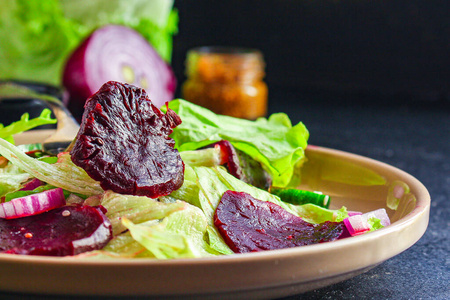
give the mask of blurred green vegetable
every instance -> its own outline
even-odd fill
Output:
[[[59,85],[62,78],[62,72],[66,59],[77,46],[94,30],[104,25],[111,24],[117,24],[131,27],[143,35],[152,45],[165,61],[169,62],[172,54],[172,37],[177,31],[178,17],[177,13],[173,8],[173,0],[93,0],[80,2],[76,0],[8,0],[1,3],[0,16],[0,79],[15,79],[37,81]]]

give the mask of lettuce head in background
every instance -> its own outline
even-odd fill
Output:
[[[172,37],[177,32],[178,16],[173,7],[174,0],[92,0],[88,1],[68,0],[7,0],[0,3],[0,79],[33,80],[37,78],[42,82],[57,85],[61,85],[62,73],[65,62],[74,49],[94,30],[108,24],[114,24],[126,26],[134,29],[144,36],[164,60],[169,62],[172,54]]]

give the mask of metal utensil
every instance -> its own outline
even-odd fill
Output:
[[[37,99],[43,101],[49,105],[56,117],[57,121],[57,127],[56,132],[42,142],[43,151],[51,153],[57,153],[59,150],[67,148],[74,139],[77,134],[79,129],[79,125],[72,115],[62,103],[56,98],[48,95],[37,93],[30,89],[15,83],[8,82],[4,83],[0,83],[0,101],[3,99]]]

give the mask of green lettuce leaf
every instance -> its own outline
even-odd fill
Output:
[[[39,117],[34,118],[30,120],[28,113],[23,114],[20,120],[12,123],[5,127],[0,123],[0,138],[4,139],[12,143],[14,143],[13,135],[21,133],[41,125],[51,124],[55,124],[58,120],[51,118],[51,110],[45,108],[41,113]]]
[[[22,183],[32,177],[32,176],[18,168],[18,167],[12,164],[8,164],[8,165],[0,169],[0,198],[20,188]]]
[[[56,85],[60,85],[65,62],[74,49],[92,32],[99,27],[109,24],[116,24],[130,27],[138,31],[148,40],[163,59],[170,63],[172,48],[172,36],[177,32],[178,14],[173,8],[173,0],[136,0],[132,1],[118,0],[99,0],[83,1],[82,6],[78,0],[9,0],[1,2],[0,17],[0,79],[15,79],[39,81]]]
[[[274,185],[279,187],[292,186],[297,186],[299,182],[299,174],[294,172],[305,159],[304,152],[310,134],[302,122],[293,127],[287,115],[282,113],[273,114],[268,119],[262,118],[252,121],[215,114],[209,110],[181,99],[169,102],[169,108],[175,111],[183,121],[181,125],[175,128],[171,136],[176,142],[176,148],[181,151],[194,150],[222,139],[228,140],[237,148],[261,163],[266,170],[272,175]]]
[[[380,229],[384,227],[381,223],[381,220],[379,218],[373,217],[369,217],[367,221],[369,225],[370,229],[370,232],[373,231]]]
[[[210,148],[201,149],[197,150],[185,151],[180,152],[180,156],[184,163],[193,166],[202,166],[209,167],[216,166],[220,165],[221,161],[221,150],[218,148],[212,147]]]
[[[136,225],[127,219],[122,219],[122,223],[128,228],[132,237],[159,259],[181,258],[194,257],[206,257],[218,254],[206,243],[204,238],[208,227],[207,221],[202,211],[196,207],[189,205],[184,210],[176,212],[168,216],[158,223],[151,226],[140,225]]]
[[[152,253],[146,250],[144,246],[137,242],[131,235],[129,231],[124,233],[116,236],[101,250],[84,253],[78,256],[78,257],[86,259],[103,259],[126,258],[156,258]]]
[[[44,182],[71,192],[89,196],[104,193],[98,182],[94,180],[82,169],[77,166],[69,159],[65,159],[61,162],[51,164],[31,157],[22,152],[19,148],[13,145],[0,137],[0,154],[10,161],[13,164],[27,173],[35,177]]]
[[[297,215],[307,222],[317,224],[322,223],[327,221],[334,222],[341,222],[348,217],[348,213],[346,207],[343,207],[337,210],[334,210],[321,207],[314,204],[306,204],[298,206],[293,204],[292,208],[296,211]]]
[[[177,211],[185,209],[187,203],[181,202],[180,201],[166,204],[147,197],[127,195],[118,194],[111,191],[106,191],[102,196],[100,202],[107,210],[106,216],[108,217],[111,222],[113,230],[113,234],[116,235],[126,230],[126,227],[122,224],[121,219],[124,217],[137,224],[146,222],[148,221],[161,219]]]
[[[103,196],[100,202],[107,210],[106,216],[110,219],[113,227],[113,232],[115,236],[102,251],[87,255],[86,257],[107,258],[117,257],[136,258],[144,257],[162,259],[190,257],[204,257],[219,254],[208,245],[205,238],[207,233],[208,223],[204,214],[199,208],[182,201],[177,200],[171,201],[166,197],[166,203],[144,197],[117,194],[108,190]]]

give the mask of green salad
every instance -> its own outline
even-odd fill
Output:
[[[15,145],[13,135],[39,125],[55,122],[45,110],[39,118],[30,120],[25,116],[18,122],[6,127],[0,127],[0,194],[4,216],[0,220],[0,252],[20,254],[15,247],[13,252],[2,242],[10,222],[23,222],[29,218],[38,218],[52,212],[51,209],[26,215],[16,207],[34,195],[45,195],[49,198],[55,197],[53,191],[62,189],[64,206],[79,206],[102,207],[111,236],[101,247],[91,248],[81,253],[75,252],[71,254],[85,259],[136,258],[166,259],[204,257],[285,248],[292,239],[297,241],[292,246],[307,245],[298,241],[312,238],[313,243],[327,242],[324,236],[332,236],[331,241],[374,230],[387,225],[383,218],[376,214],[349,213],[345,207],[337,210],[329,209],[330,196],[310,191],[296,192],[301,179],[299,170],[307,159],[305,155],[309,133],[304,124],[300,123],[293,125],[286,114],[278,113],[252,121],[219,115],[182,99],[176,99],[162,107],[161,118],[175,112],[182,123],[172,129],[169,136],[184,165],[181,185],[166,195],[151,197],[116,192],[105,188],[84,169],[74,163],[70,150],[61,153],[53,159],[41,151]],[[224,149],[231,149],[233,154],[238,156],[243,172],[258,169],[261,173],[240,177],[230,172],[231,164],[230,158],[224,160]],[[247,251],[240,251],[238,243],[247,243],[239,238],[239,230],[244,231],[243,237],[255,235]],[[359,228],[350,225],[353,214],[367,221]],[[6,205],[17,200],[13,217],[9,218]],[[265,185],[254,184],[251,180],[262,174],[267,181]],[[259,238],[274,246],[264,247],[258,244]],[[230,213],[230,208],[235,206],[239,208],[237,212]],[[40,182],[32,187],[26,186],[36,181]],[[77,139],[86,138],[79,133]],[[125,127],[129,120],[119,126]],[[274,190],[283,190],[281,195]]]

